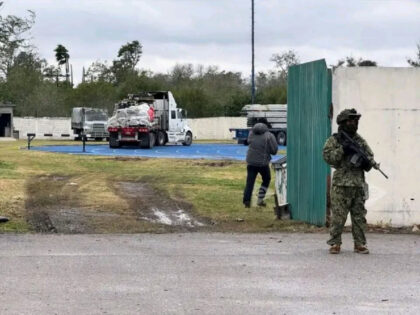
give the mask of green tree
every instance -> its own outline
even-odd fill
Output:
[[[25,115],[31,115],[37,117],[64,117],[69,116],[70,112],[68,106],[70,105],[66,101],[67,96],[72,90],[66,87],[64,88],[57,87],[56,84],[49,82],[42,82],[42,84],[38,85],[29,96],[29,101],[34,104],[36,104],[35,111],[34,113],[31,106],[31,111]]]
[[[174,84],[179,84],[185,82],[187,82],[191,80],[194,74],[194,69],[192,64],[176,64],[173,68],[170,75],[171,79]]]
[[[112,74],[112,78],[115,84],[119,84],[135,76],[136,71],[135,68],[139,61],[142,54],[142,45],[136,40],[135,40],[122,46],[121,47],[118,52],[118,58],[112,62],[112,66],[110,68]]]
[[[159,80],[160,77],[154,77],[153,72],[142,70],[144,71],[137,71],[130,73],[126,75],[126,79],[117,86],[117,89],[119,97],[122,98],[127,96],[127,94],[140,92],[143,91],[166,90],[169,90],[168,84],[165,84],[163,80]]]
[[[42,69],[45,65],[46,61],[40,58],[34,53],[21,52],[15,57],[11,66],[8,71],[7,81],[5,84],[7,93],[4,97],[16,105],[16,115],[35,115],[37,104],[30,98],[36,88],[40,86],[43,82]]]
[[[67,95],[66,102],[69,106],[67,115],[69,115],[72,107],[83,107],[83,106],[107,109],[109,113],[112,113],[115,103],[120,99],[117,94],[117,90],[111,83],[103,81],[97,81],[95,82],[87,82],[80,84],[75,88]]]
[[[284,72],[283,74],[277,71],[269,71],[266,73],[262,72],[258,73],[256,80],[257,90],[256,98],[256,102],[262,104],[285,104],[287,101],[287,82],[284,78]]]
[[[86,72],[85,78],[84,78],[86,82],[94,82],[101,81],[110,83],[114,82],[114,76],[112,72],[112,69],[108,66],[106,62],[96,61],[91,64],[88,68]]]
[[[195,68],[190,64],[178,64],[172,70],[169,75],[169,84],[167,85],[173,92],[178,104],[183,108],[188,110],[189,117],[206,117],[230,115],[235,116],[239,115],[240,110],[250,97],[249,93],[240,73],[221,71],[218,67],[212,66],[206,68],[200,65]]]
[[[128,68],[132,70],[134,70],[135,67],[139,61],[142,54],[142,45],[136,40],[133,41],[128,43],[124,45],[119,49],[118,53],[119,63],[120,61],[122,67],[124,68]]]
[[[43,75],[46,80],[50,82],[55,82],[57,85],[58,83],[58,79],[60,75],[61,71],[61,70],[58,66],[50,65],[46,65],[43,69]]]
[[[30,45],[28,39],[25,35],[33,26],[35,19],[35,13],[29,10],[29,17],[25,18],[21,18],[16,16],[10,15],[4,17],[0,15],[0,78],[6,78],[9,70],[13,64],[14,57],[18,54],[19,50],[24,49],[29,49]],[[4,2],[0,2],[0,9],[3,3]]]
[[[69,82],[69,60],[70,56],[67,49],[63,45],[59,44],[58,44],[56,48],[55,50],[54,48],[56,60],[59,66],[65,65],[65,73],[66,81]]]

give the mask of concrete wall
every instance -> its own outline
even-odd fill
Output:
[[[188,124],[192,130],[194,139],[223,139],[225,140],[234,138],[234,133],[229,132],[229,128],[246,128],[247,121],[245,117],[215,117],[211,118],[206,118],[188,119]]]
[[[19,131],[19,138],[22,139],[26,138],[27,133],[36,133],[36,139],[68,139],[68,137],[62,137],[61,134],[70,134],[72,139],[74,137],[71,128],[70,118],[40,118],[28,117],[22,118],[18,117],[14,117],[14,129]],[[234,135],[233,133],[229,132],[229,128],[242,128],[246,127],[246,117],[215,117],[213,118],[188,119],[188,125],[192,128],[194,140],[206,139],[223,140],[232,139]],[[53,137],[45,137],[44,134],[53,134]]]
[[[386,179],[377,171],[372,169],[367,175],[367,181],[370,187],[370,197],[366,203],[368,223],[376,224],[381,222],[395,226],[411,225],[420,223],[420,148],[419,144],[420,130],[420,68],[388,68],[362,67],[360,68],[345,68],[337,69],[333,74],[333,104],[334,112],[333,131],[338,130],[335,122],[336,116],[342,109],[354,107],[362,116],[359,122],[359,132],[367,141],[375,154],[375,160],[381,163],[381,168],[390,178]]]
[[[73,132],[71,129],[71,125],[70,118],[52,118],[46,117],[42,118],[26,117],[23,118],[19,117],[14,117],[14,129],[19,131],[19,138],[24,140],[27,136],[27,133],[36,133],[36,139],[69,139],[69,137],[63,137],[62,134],[69,134],[71,139],[74,139]],[[43,134],[53,134],[53,137],[47,137]]]

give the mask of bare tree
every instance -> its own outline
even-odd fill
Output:
[[[378,62],[367,59],[363,59],[361,58],[357,59],[351,56],[348,56],[344,59],[342,59],[338,60],[337,64],[332,66],[334,68],[333,69],[344,66],[347,67],[366,67],[370,66],[371,67],[376,67]]]
[[[273,54],[269,61],[274,61],[275,65],[275,66],[278,70],[281,78],[285,80],[287,79],[288,72],[288,68],[299,63],[299,58],[296,52],[292,50],[290,50],[279,54]]]
[[[418,44],[417,45],[417,54],[416,59],[414,59],[408,58],[407,61],[412,67],[420,67],[420,43]]]
[[[13,63],[14,58],[21,49],[30,49],[29,39],[23,36],[25,33],[30,30],[34,23],[35,19],[35,14],[33,11],[29,11],[29,18],[22,18],[11,15],[4,17],[0,15],[0,77],[7,77],[8,70],[9,70]],[[0,8],[4,3],[0,2]]]

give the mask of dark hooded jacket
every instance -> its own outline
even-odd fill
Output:
[[[271,155],[275,155],[278,150],[278,145],[276,139],[272,133],[268,131],[268,127],[262,123],[256,123],[250,132],[248,138],[248,142],[249,146],[246,159],[246,162],[250,165],[259,167],[268,165],[271,159]]]

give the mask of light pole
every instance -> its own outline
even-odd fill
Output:
[[[251,95],[251,104],[254,104],[255,100],[255,79],[254,60],[254,0],[251,0],[252,8],[252,34],[251,38],[252,44],[252,60],[251,79],[252,92]]]

